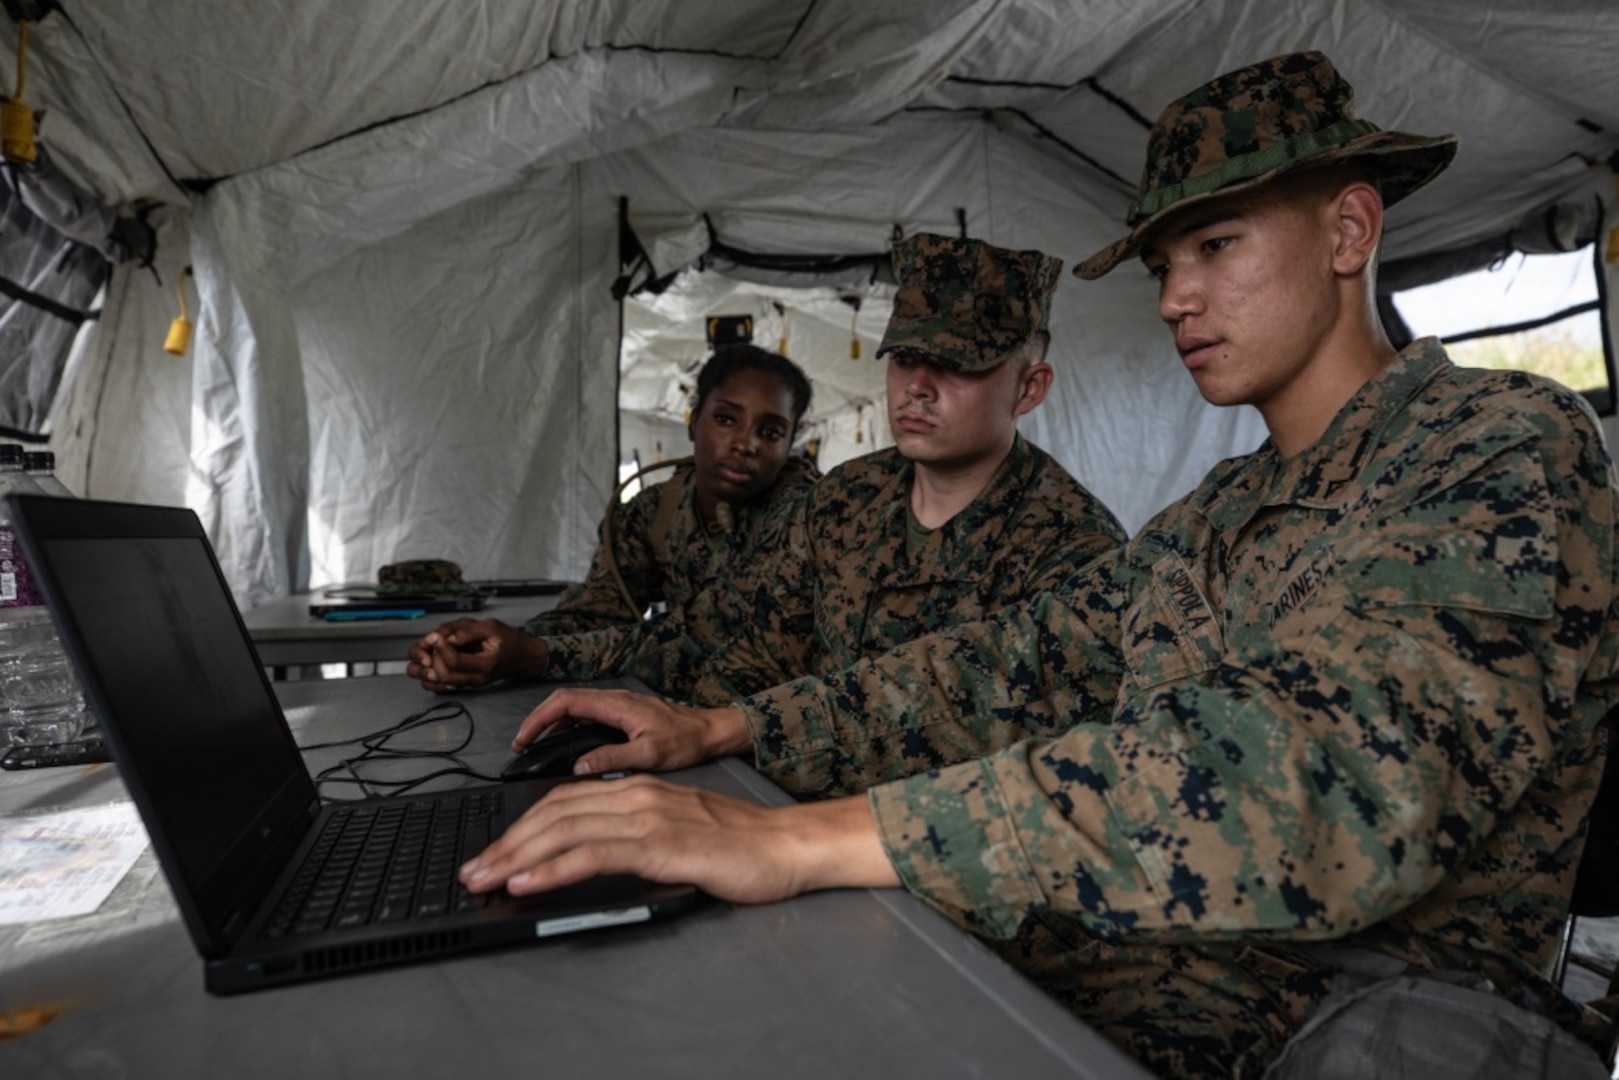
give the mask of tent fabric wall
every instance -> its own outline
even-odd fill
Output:
[[[305,369],[309,382],[313,457],[310,498],[314,581],[374,580],[375,567],[404,558],[452,557],[469,576],[565,576],[579,571],[595,545],[595,524],[606,502],[612,462],[617,309],[609,290],[615,272],[613,207],[605,200],[582,206],[580,168],[537,173],[505,192],[464,203],[417,225],[409,233],[357,251],[306,282],[295,294]]]
[[[895,226],[952,230],[961,211],[973,236],[1079,259],[1113,238],[1135,183],[1146,122],[1166,100],[1220,71],[1274,52],[1321,47],[1359,88],[1361,114],[1410,131],[1460,131],[1463,157],[1447,177],[1391,212],[1384,258],[1426,254],[1502,235],[1540,206],[1595,190],[1611,215],[1619,122],[1619,15],[1606,0],[1289,0],[1097,0],[773,1],[694,6],[642,0],[387,4],[371,0],[308,0],[290,9],[160,0],[67,5],[30,31],[30,98],[48,109],[42,135],[65,174],[108,204],[158,199],[191,247],[183,259],[160,247],[160,266],[194,262],[201,310],[187,393],[154,358],[173,293],[119,267],[101,332],[53,445],[88,470],[92,493],[116,497],[176,489],[204,515],[240,600],[253,603],[324,579],[368,577],[379,562],[423,553],[457,556],[472,573],[561,576],[583,568],[612,479],[618,372],[617,200],[625,196],[664,273],[693,257],[709,221],[725,243],[760,252],[869,254],[884,249]],[[1057,388],[1024,427],[1135,527],[1222,456],[1252,448],[1263,431],[1251,410],[1213,411],[1197,400],[1155,315],[1150,283],[1130,266],[1099,283],[1063,281],[1053,317]],[[184,476],[155,482],[98,451],[94,426],[165,471],[185,446]],[[190,410],[183,441],[163,421]]]
[[[335,333],[352,350],[380,350],[388,344],[397,293],[371,287],[367,276],[331,272],[346,260],[404,237],[427,259],[457,237],[432,224],[438,216],[486,196],[520,200],[528,173],[566,173],[571,161],[711,120],[730,99],[733,73],[704,59],[596,52],[551,65],[426,114],[217,185],[196,203],[192,245],[204,310],[197,352],[192,483],[186,499],[202,517],[239,599],[251,604],[309,586],[312,563],[309,544],[311,425],[300,330],[318,338],[330,318],[359,320],[356,334]],[[576,311],[570,333],[532,354],[562,374],[577,400],[577,438],[570,441],[546,432],[545,450],[570,464],[552,478],[561,488],[533,488],[541,473],[518,485],[526,495],[559,508],[604,505],[613,462],[611,380],[591,382],[590,371],[613,371],[615,317],[582,319]],[[525,202],[526,212],[572,235],[556,258],[537,248],[527,253],[539,292],[570,304],[600,303],[589,278],[615,274],[613,221],[555,215],[556,205],[539,198]],[[490,250],[487,239],[460,264],[438,263],[444,288],[412,309],[418,316],[430,310],[465,332],[441,340],[480,340],[476,267],[502,261],[502,270],[521,277],[524,260]],[[357,565],[374,572],[377,553],[400,548],[411,518],[393,519],[371,542],[354,547],[353,516],[330,490],[314,511],[326,549],[324,570],[350,578]],[[488,576],[554,575],[583,567],[595,540],[569,516],[532,540],[550,559],[487,569]],[[499,539],[464,568],[473,573],[524,530],[510,510],[498,520],[463,515],[461,528]],[[375,428],[356,423],[348,439],[379,442],[396,418],[378,409]],[[503,402],[523,371],[505,369],[501,380],[477,390]],[[458,347],[447,354],[418,354],[415,364],[452,368],[468,355]],[[568,327],[567,314],[538,307],[538,327]],[[600,258],[587,267],[568,253],[589,240]],[[317,281],[318,312],[300,306],[299,292]],[[434,495],[477,490],[465,475]],[[391,466],[372,460],[367,467],[379,481]],[[355,558],[333,556],[333,543],[347,543]],[[335,450],[329,426],[323,430],[322,452]],[[375,527],[379,504],[358,515]],[[522,340],[512,355],[490,360],[522,362]],[[437,431],[434,440],[454,439],[455,431]],[[532,458],[537,446],[513,444]],[[362,402],[347,400],[356,421]],[[400,509],[422,510],[412,498]]]
[[[164,208],[154,218],[158,239],[155,263],[149,269],[130,262],[113,267],[93,331],[83,335],[64,375],[67,390],[50,420],[58,476],[72,491],[160,505],[184,505],[190,469],[192,359],[165,353],[163,346],[172,319],[179,314],[178,287],[186,289],[188,311],[197,316],[195,282],[182,282],[183,271],[190,259],[187,215]]]

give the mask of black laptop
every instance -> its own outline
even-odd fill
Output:
[[[32,496],[7,496],[7,507],[154,846],[205,968],[205,985],[211,993],[236,993],[383,966],[532,941],[576,930],[644,921],[690,907],[698,894],[691,886],[659,886],[627,875],[603,878],[537,897],[471,896],[454,879],[455,870],[558,781],[482,785],[433,794],[321,803],[199,521],[191,510]],[[395,849],[387,856],[374,850],[384,840]]]

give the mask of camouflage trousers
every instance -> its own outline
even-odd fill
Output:
[[[1214,951],[1180,945],[1123,944],[1070,933],[1032,916],[1012,941],[989,942],[1004,958],[1099,1033],[1159,1076],[1182,1078],[1258,1078],[1328,991],[1335,973],[1329,969],[1240,946]]]
[[[1086,935],[1067,919],[1035,916],[1026,920],[1014,940],[989,943],[1009,962],[1110,1041],[1160,1076],[1182,1078],[1259,1078],[1333,991],[1342,970],[1365,969],[1369,957],[1384,977],[1405,968],[1399,960],[1362,950],[1337,950],[1331,943],[1291,945],[1284,943],[1135,944],[1106,941]],[[1546,1028],[1560,1028],[1561,1052],[1582,1058],[1578,1045],[1601,1046],[1609,1036],[1607,1017],[1564,1000],[1540,1003],[1547,1019],[1516,1009],[1497,995],[1496,1004]],[[1431,984],[1468,981],[1474,977],[1435,973]]]

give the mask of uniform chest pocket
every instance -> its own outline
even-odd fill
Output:
[[[1125,618],[1124,644],[1129,682],[1137,688],[1149,688],[1166,682],[1196,676],[1217,666],[1224,651],[1220,620],[1208,602],[1204,588],[1179,556],[1170,554],[1154,564],[1150,585],[1141,591]]]

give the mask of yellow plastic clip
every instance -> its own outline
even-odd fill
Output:
[[[177,284],[177,294],[179,298],[180,314],[172,321],[163,347],[167,353],[177,356],[183,356],[188,350],[194,327],[187,315],[184,287],[184,279],[193,275],[189,266],[182,274]]]
[[[32,165],[37,160],[37,151],[34,113],[22,97],[25,80],[25,57],[28,22],[18,22],[17,89],[10,99],[0,102],[0,153],[12,164]]]
[[[1604,255],[1605,263],[1610,264],[1619,264],[1619,225],[1616,225],[1608,234],[1607,243]],[[1619,175],[1615,176],[1615,192],[1616,200],[1619,200]]]

